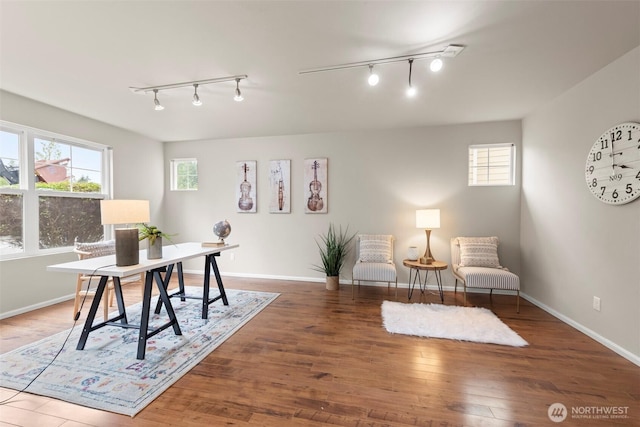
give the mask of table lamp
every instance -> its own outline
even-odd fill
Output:
[[[119,225],[124,224],[126,228],[116,228],[115,231],[116,266],[127,266],[139,264],[139,231],[137,227],[132,228],[127,226],[131,224],[150,222],[149,200],[100,200],[101,214],[101,223],[104,225]]]
[[[416,210],[416,228],[421,228],[425,229],[427,242],[424,256],[420,258],[420,264],[432,264],[434,260],[430,248],[430,235],[433,228],[440,228],[440,209],[425,209],[423,210]]]

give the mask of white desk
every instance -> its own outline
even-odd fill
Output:
[[[120,267],[116,266],[115,255],[93,258],[48,266],[46,271],[62,272],[100,276],[100,280],[76,350],[83,350],[89,333],[104,326],[115,326],[129,328],[136,328],[140,329],[137,358],[144,359],[147,339],[171,326],[177,336],[182,334],[169,298],[174,296],[185,298],[182,271],[182,261],[199,256],[205,256],[205,263],[202,304],[203,304],[202,317],[207,319],[208,305],[219,299],[223,300],[224,305],[229,305],[215,258],[220,252],[238,247],[239,245],[229,245],[218,247],[203,247],[197,242],[163,246],[163,258],[148,260],[145,249],[140,251],[140,263],[132,266]],[[120,283],[122,277],[142,272],[146,273],[140,326],[128,323]],[[109,277],[113,278],[114,289],[118,306],[119,315],[93,326],[94,319]],[[161,295],[155,312],[159,313],[162,304],[165,305],[170,321],[152,331],[148,330],[152,288],[154,279]],[[171,295],[167,295],[167,289],[173,269],[177,263],[178,269],[180,291]],[[210,269],[213,268],[220,294],[214,298],[209,298]],[[166,271],[165,278],[160,275]]]

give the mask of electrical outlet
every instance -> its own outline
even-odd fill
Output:
[[[229,255],[230,261],[234,261],[235,259],[235,254],[232,252],[230,252]]]
[[[599,297],[594,296],[593,299],[593,309],[597,311],[600,311],[601,309],[601,301]]]

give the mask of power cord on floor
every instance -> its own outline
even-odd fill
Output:
[[[8,398],[0,401],[0,405],[6,404],[22,393],[26,391],[29,386],[30,386],[52,365],[63,350],[71,335],[80,317],[82,309],[87,297],[89,291],[91,287],[91,282],[97,270],[114,266],[116,265],[114,264],[103,266],[95,268],[89,278],[85,292],[78,311],[74,316],[74,320],[72,325],[60,348],[52,359],[30,382],[23,388]]]

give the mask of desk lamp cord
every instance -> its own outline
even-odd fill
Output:
[[[113,264],[111,265],[102,266],[95,268],[89,278],[83,299],[82,299],[80,307],[78,311],[74,316],[74,320],[70,330],[63,342],[62,345],[53,358],[25,387],[18,391],[13,395],[6,399],[0,401],[0,405],[4,405],[8,403],[20,394],[27,390],[28,387],[31,386],[43,372],[50,367],[60,354],[64,348],[70,336],[74,329],[81,314],[81,311],[87,296],[89,290],[91,285],[91,281],[95,274],[97,270],[114,266]]]

